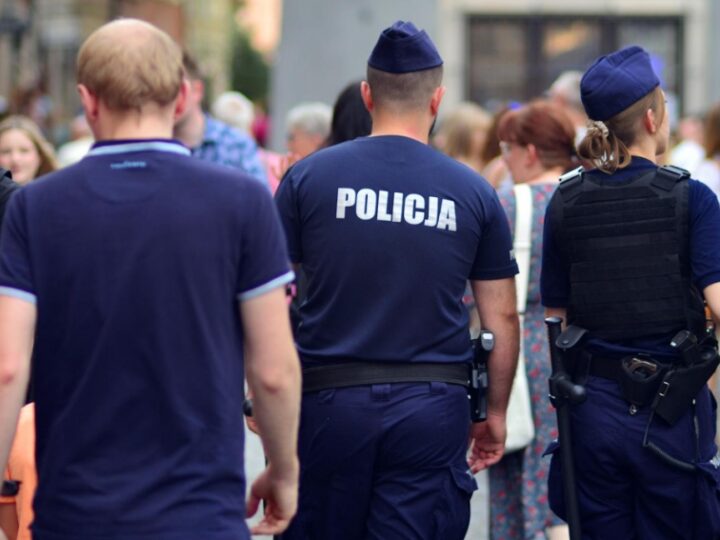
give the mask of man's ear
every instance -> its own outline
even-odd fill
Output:
[[[99,111],[100,101],[97,96],[90,91],[84,84],[78,84],[77,88],[84,111],[89,124],[92,125],[97,120]]]
[[[374,102],[371,89],[367,81],[361,81],[361,96],[364,104],[368,112],[372,112],[374,108]]]
[[[174,120],[178,120],[186,111],[189,105],[190,85],[191,84],[187,79],[183,79],[179,92],[177,99],[176,97],[174,112]]]
[[[438,86],[433,93],[430,104],[432,116],[436,117],[439,111],[440,105],[447,89],[443,86]]]

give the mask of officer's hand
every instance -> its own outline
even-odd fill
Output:
[[[472,424],[470,439],[470,450],[468,458],[468,464],[473,474],[474,474],[498,462],[503,457],[506,434],[506,424],[505,417],[496,415],[488,412],[488,419],[484,422]]]
[[[247,517],[252,517],[257,511],[261,501],[265,501],[264,517],[256,526],[251,529],[251,534],[258,534],[273,535],[282,533],[288,526],[297,509],[299,466],[296,462],[290,470],[276,474],[271,465],[266,468],[253,484],[247,504]]]

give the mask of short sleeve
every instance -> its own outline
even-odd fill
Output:
[[[257,183],[248,184],[247,195],[244,202],[246,210],[242,234],[242,246],[237,287],[238,298],[242,301],[250,299],[292,282],[294,275],[289,266],[285,240],[275,206],[268,190]]]
[[[469,278],[473,280],[492,280],[512,277],[518,273],[518,268],[514,257],[511,233],[506,215],[496,194],[493,190],[491,195],[485,199],[484,216],[482,227],[482,233],[476,253],[475,260]]]
[[[294,263],[302,263],[301,232],[298,203],[295,183],[293,177],[293,168],[285,176],[278,189],[275,195],[275,199],[281,221],[287,240],[287,244],[290,260]]]
[[[0,234],[0,294],[15,297],[32,303],[36,302],[35,290],[32,275],[32,269],[28,238],[27,223],[25,216],[25,200],[24,193],[20,190],[9,202]]]
[[[720,207],[716,195],[702,182],[690,180],[688,200],[690,231],[690,256],[693,280],[697,287],[701,290],[714,283],[720,282],[720,230]]]

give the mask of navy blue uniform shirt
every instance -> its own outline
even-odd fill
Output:
[[[272,199],[264,185],[233,170],[196,160],[181,144],[169,141],[127,141],[97,144],[83,161],[23,187],[10,201],[0,243],[0,292],[37,303],[34,377],[36,402],[38,490],[36,495],[33,537],[40,540],[128,538],[182,540],[248,538],[244,512],[245,482],[243,470],[243,352],[239,302],[291,281],[285,243]]]
[[[415,139],[399,136],[364,137],[317,152],[291,167],[275,195],[287,237],[292,263],[301,263],[308,279],[307,298],[301,308],[301,322],[296,338],[303,362],[355,360],[372,361],[459,362],[471,360],[466,311],[462,301],[466,280],[487,280],[513,277],[517,272],[507,220],[492,186],[470,169]]]
[[[720,281],[720,210],[717,197],[706,185],[692,178],[689,182],[688,204],[690,261],[693,281],[700,292],[707,286]],[[568,304],[570,287],[569,266],[564,260],[555,240],[552,221],[548,212],[544,226],[544,238],[541,283],[542,302],[545,307],[566,308]],[[634,340],[618,343],[610,343],[597,339],[591,340],[589,344],[594,351],[615,354],[626,354],[638,352],[644,352],[667,358],[676,356],[669,344],[672,336],[662,336],[652,339]],[[631,164],[627,167],[607,176],[609,180],[627,180],[641,175],[658,167],[652,161],[638,157],[633,157]]]

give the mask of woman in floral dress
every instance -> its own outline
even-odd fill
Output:
[[[534,420],[535,438],[528,447],[505,455],[501,461],[489,470],[490,496],[490,535],[492,540],[538,540],[567,538],[567,527],[550,511],[547,493],[547,479],[549,460],[542,457],[544,451],[557,434],[555,412],[547,397],[550,364],[543,308],[540,302],[540,265],[545,209],[563,173],[577,166],[574,144],[575,132],[571,121],[559,107],[545,102],[534,102],[504,115],[499,124],[498,131],[504,158],[515,183],[526,183],[531,187],[533,208],[529,281],[522,339]],[[513,188],[500,189],[499,196],[514,230],[516,205]]]

